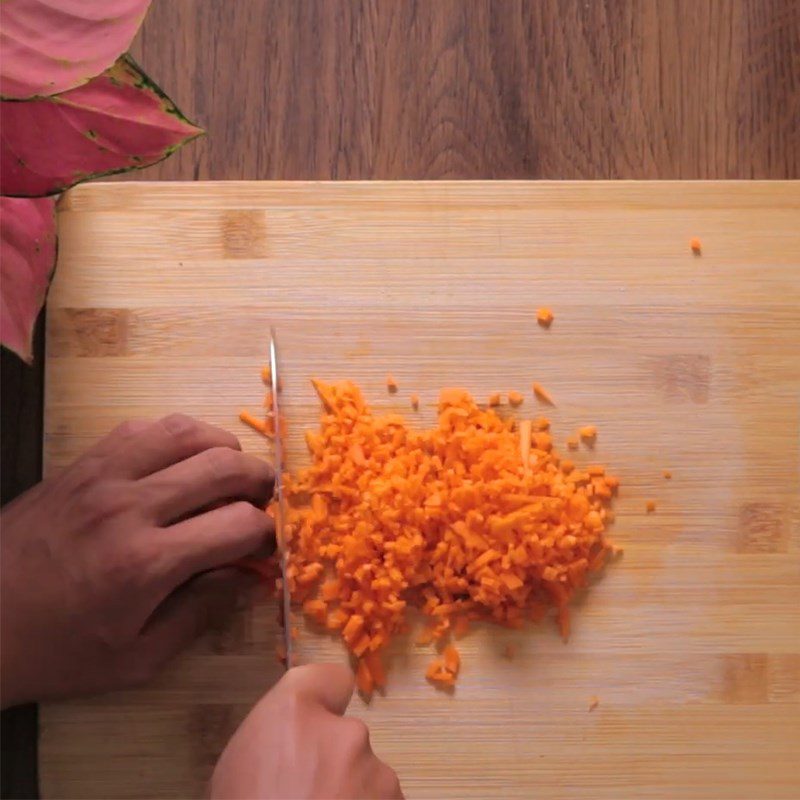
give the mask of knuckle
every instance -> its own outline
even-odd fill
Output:
[[[119,424],[111,431],[110,436],[125,439],[130,438],[137,434],[141,430],[141,426],[130,420],[126,420]]]
[[[209,470],[215,480],[225,482],[240,478],[243,472],[244,458],[241,453],[226,447],[215,447],[205,451],[204,456]]]
[[[231,513],[234,519],[234,524],[246,530],[267,531],[269,528],[270,520],[267,514],[262,510],[250,503],[245,501],[237,501],[231,505]]]
[[[179,413],[173,413],[163,418],[160,422],[161,425],[172,438],[182,443],[194,441],[198,435],[200,430],[200,425],[195,419],[185,414]]]
[[[346,717],[342,719],[343,729],[342,736],[349,746],[357,751],[370,750],[370,737],[368,727],[364,721],[358,718],[352,717]]]
[[[122,481],[105,480],[98,474],[84,476],[76,497],[87,533],[91,534],[111,520],[128,512],[135,504],[131,487]]]

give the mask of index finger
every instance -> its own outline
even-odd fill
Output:
[[[122,441],[117,451],[109,455],[109,460],[118,472],[128,477],[137,479],[146,477],[211,448],[241,449],[238,439],[228,431],[182,414],[172,414],[149,425]]]
[[[300,696],[318,703],[332,713],[340,716],[344,714],[348,706],[355,687],[355,681],[353,671],[343,664],[321,663],[293,667],[284,675],[276,686],[296,693]]]

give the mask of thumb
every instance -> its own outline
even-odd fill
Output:
[[[139,637],[138,648],[148,653],[148,658],[161,665],[187,646],[205,630],[220,624],[248,599],[249,593],[258,582],[257,576],[232,568],[224,568],[200,574],[180,587],[165,599],[149,619]]]
[[[300,697],[317,703],[336,715],[344,715],[354,690],[354,675],[350,668],[342,664],[321,663],[294,667],[287,672],[276,685],[275,690],[294,692]]]

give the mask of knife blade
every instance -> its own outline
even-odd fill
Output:
[[[288,545],[285,534],[285,515],[282,474],[283,470],[283,447],[280,405],[280,393],[282,385],[279,372],[275,330],[273,326],[270,330],[269,359],[272,384],[272,414],[274,433],[274,468],[275,526],[276,538],[280,552],[282,580],[282,607],[284,634],[284,643],[286,655],[286,670],[290,669],[292,665],[291,608],[291,600],[287,576],[288,554]]]

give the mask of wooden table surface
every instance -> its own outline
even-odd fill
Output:
[[[132,52],[186,113],[205,127],[210,135],[134,179],[198,179],[683,178],[796,178],[800,176],[800,88],[797,65],[800,54],[800,5],[793,0],[370,0],[155,0]],[[7,502],[40,478],[41,469],[42,340],[34,367],[26,368],[4,350],[2,357],[2,503]],[[35,715],[29,708],[3,713],[2,796],[33,796],[36,792]]]

